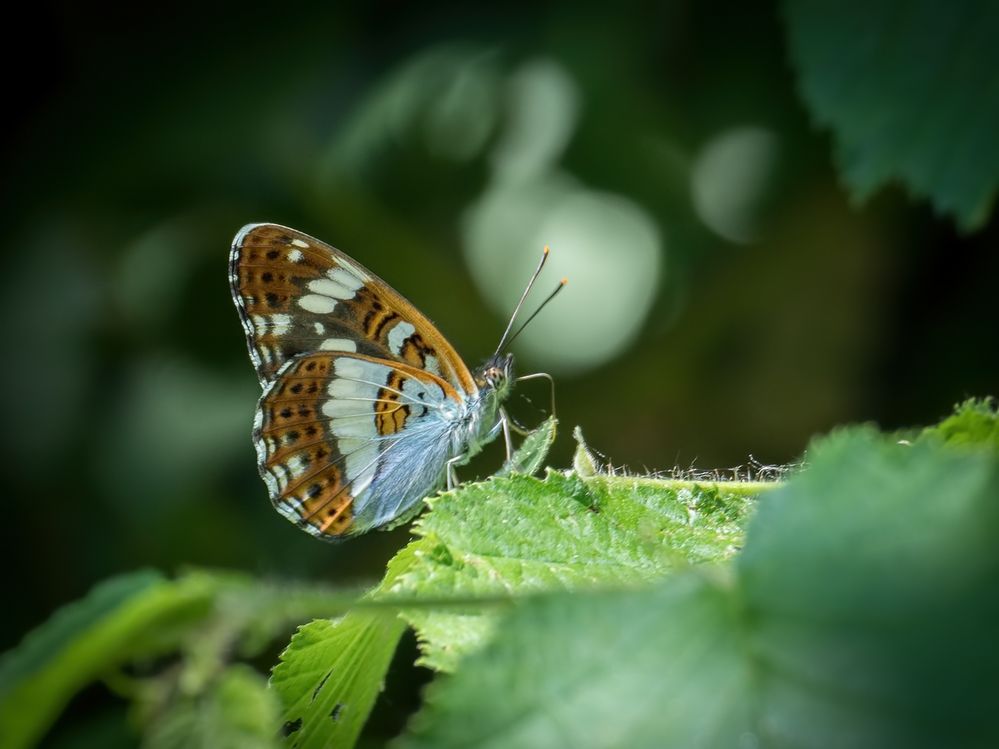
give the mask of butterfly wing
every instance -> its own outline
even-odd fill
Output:
[[[351,352],[395,361],[439,376],[454,388],[471,395],[478,390],[466,365],[434,325],[400,294],[350,257],[321,241],[290,228],[272,224],[252,224],[242,228],[233,241],[229,269],[231,289],[246,334],[250,355],[263,387],[272,380],[283,364],[298,354],[327,350]]]
[[[325,352],[297,356],[281,367],[261,397],[254,432],[259,468],[277,511],[313,535],[329,540],[354,535],[386,524],[401,516],[438,487],[453,446],[449,437],[456,407],[461,408],[464,399],[442,378],[402,363],[351,353]]]

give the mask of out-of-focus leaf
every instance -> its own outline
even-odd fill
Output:
[[[172,581],[150,570],[113,578],[96,587],[87,597],[60,610],[27,637],[19,647],[6,654],[0,664],[0,747],[25,747],[41,736],[69,698],[86,684],[112,674],[122,665],[145,657],[179,651],[184,655],[179,677],[183,691],[197,701],[214,684],[233,650],[252,656],[279,633],[305,619],[344,611],[358,598],[355,593],[334,591],[317,585],[281,585],[256,580],[247,575],[194,569]]]
[[[274,668],[270,683],[282,702],[287,746],[299,749],[353,746],[383,686],[385,675],[405,625],[392,611],[351,611],[339,620],[317,620],[301,627],[282,654],[280,663]]]
[[[130,659],[143,655],[162,652],[169,647],[175,647],[180,638],[205,617],[217,588],[210,577],[195,576],[171,582],[154,572],[143,571],[117,577],[100,584],[85,598],[67,606],[26,637],[19,647],[6,654],[0,667],[0,745],[8,749],[31,745],[43,732],[73,694],[87,683]]]
[[[446,46],[433,48],[415,56],[370,90],[366,98],[351,113],[338,136],[331,144],[321,171],[325,178],[345,174],[360,178],[384,159],[385,151],[409,140],[419,143],[433,155],[457,161],[466,161],[478,155],[485,145],[497,120],[500,80],[495,54],[474,47]]]
[[[790,53],[799,77],[801,94],[817,122],[833,130],[840,172],[857,199],[864,199],[889,181],[900,180],[916,195],[928,197],[939,211],[952,215],[965,230],[981,227],[991,212],[999,182],[999,64],[999,5],[991,0],[942,3],[931,0],[883,0],[879,2],[838,2],[828,0],[785,3]]]
[[[239,653],[245,657],[255,657],[279,635],[299,624],[320,617],[326,617],[345,612],[362,597],[364,591],[345,589],[335,589],[329,586],[312,583],[256,581],[252,588],[241,591],[235,595],[226,596],[220,603],[221,615],[226,618],[240,617]]]
[[[526,602],[504,621],[492,644],[467,659],[456,674],[434,683],[427,692],[427,705],[412,723],[412,733],[401,742],[401,747],[547,747],[657,747],[740,746],[739,739],[748,724],[751,671],[743,661],[737,628],[731,623],[734,613],[725,591],[704,584],[697,576],[681,575],[669,585],[642,592],[559,595]]]
[[[145,749],[276,749],[280,745],[276,731],[280,713],[276,696],[269,690],[265,679],[249,667],[237,665],[226,670],[211,690],[198,698],[181,702],[157,722],[144,741]]]
[[[764,736],[781,745],[807,745],[818,736],[838,737],[851,746],[987,746],[999,741],[992,712],[999,696],[999,652],[993,646],[999,601],[999,462],[993,453],[958,450],[930,440],[911,446],[893,444],[865,431],[836,433],[811,451],[810,466],[784,488],[766,498],[754,519],[738,567],[752,650],[762,672],[760,724]]]
[[[504,620],[489,645],[465,658],[456,674],[435,682],[402,747],[663,747],[775,746],[780,747],[972,747],[997,745],[999,734],[993,716],[999,693],[999,652],[993,645],[999,598],[999,461],[992,453],[957,450],[932,440],[912,446],[895,444],[863,429],[839,434],[816,445],[809,466],[784,487],[763,496],[730,581],[686,572],[645,590],[526,599]]]

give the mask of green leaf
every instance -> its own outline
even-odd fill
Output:
[[[301,627],[292,639],[272,673],[270,684],[282,702],[287,746],[303,749],[353,746],[382,688],[384,678],[405,625],[393,612],[364,610],[351,612],[339,620],[317,620]]]
[[[496,475],[503,476],[517,473],[532,475],[542,467],[549,450],[555,439],[557,430],[557,419],[550,417],[525,437],[521,444]]]
[[[197,576],[170,583],[155,572],[143,571],[117,577],[98,585],[86,598],[67,606],[26,637],[20,646],[5,655],[0,668],[0,745],[8,749],[30,745],[37,740],[73,694],[95,678],[136,657],[164,652],[177,644],[180,637],[204,618],[217,588],[211,579]]]
[[[577,443],[577,447],[574,453],[572,465],[574,472],[582,478],[591,478],[595,476],[599,473],[599,463],[588,447],[583,436],[581,428],[577,425],[574,429],[573,436]]]
[[[493,644],[468,658],[456,675],[429,686],[426,707],[418,714],[402,747],[655,747],[738,746],[746,721],[716,721],[732,712],[748,714],[747,695],[748,669],[735,670],[741,652],[727,595],[693,575],[681,575],[669,585],[642,592],[552,596],[522,604],[505,621]],[[718,690],[719,675],[724,677],[725,688]]]
[[[97,586],[87,597],[62,609],[29,636],[0,662],[0,747],[27,746],[41,736],[72,695],[94,679],[111,679],[132,698],[139,699],[149,690],[134,689],[116,672],[121,666],[139,659],[180,651],[183,657],[179,668],[170,671],[162,684],[152,685],[152,693],[180,690],[194,699],[213,684],[234,650],[243,655],[255,655],[273,638],[304,619],[346,610],[358,596],[314,585],[265,583],[243,574],[194,570],[172,581],[155,572],[144,571],[116,577]]]
[[[762,496],[742,553],[728,577],[688,571],[632,592],[543,596],[519,602],[486,647],[467,656],[456,673],[433,683],[402,747],[596,747],[729,746],[974,747],[999,744],[993,709],[999,697],[999,651],[994,646],[999,594],[999,458],[992,453],[957,450],[933,441],[901,446],[863,429],[834,435],[813,447],[810,465],[784,487]]]
[[[989,0],[943,3],[932,0],[889,0],[845,3],[829,0],[784,3],[791,57],[798,74],[802,97],[819,124],[833,129],[840,172],[858,200],[864,200],[887,182],[900,179],[915,195],[928,197],[939,211],[952,215],[965,230],[981,227],[990,215],[999,183],[999,50],[999,4]]]
[[[959,451],[930,441],[907,447],[879,439],[869,430],[834,434],[812,450],[812,465],[790,484],[766,498],[753,521],[747,546],[739,561],[740,580],[754,652],[765,675],[760,685],[767,697],[765,719],[769,731],[786,744],[801,744],[809,735],[840,735],[856,746],[995,746],[999,738],[992,715],[999,693],[999,654],[993,645],[999,604],[999,461],[993,453]]]
[[[999,454],[999,408],[994,398],[970,399],[955,407],[955,413],[944,420],[938,425],[924,429],[920,435],[922,439],[940,439],[949,444],[991,449]]]
[[[695,483],[600,475],[587,479],[550,472],[544,481],[520,475],[470,485],[430,500],[432,510],[418,521],[413,531],[423,537],[409,546],[392,562],[378,595],[449,599],[523,596],[531,593],[647,582],[691,563],[725,560],[738,549],[752,497],[763,485]],[[421,663],[437,670],[452,671],[462,656],[480,645],[493,630],[495,611],[467,605],[459,610],[405,609],[404,616],[416,628],[422,647]]]
[[[156,723],[143,742],[146,749],[276,749],[279,745],[277,733],[280,711],[276,697],[268,688],[264,678],[248,667],[237,665],[227,669],[213,688],[199,698],[182,701]]]
[[[0,665],[0,694],[6,694],[18,683],[45,668],[48,662],[65,649],[79,633],[92,627],[113,612],[121,607],[123,603],[163,581],[163,576],[153,570],[143,570],[109,579],[96,586],[86,598],[68,605],[59,610],[42,626],[31,632],[16,649],[5,653]]]

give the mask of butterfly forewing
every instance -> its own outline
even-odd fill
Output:
[[[344,351],[392,360],[440,376],[453,387],[471,395],[477,388],[466,365],[435,327],[401,295],[361,265],[329,245],[293,229],[272,224],[256,224],[245,227],[235,236],[230,257],[230,283],[247,337],[250,354],[262,385],[269,383],[284,363],[300,354],[319,351]]]
[[[332,538],[353,535],[387,523],[405,513],[435,487],[448,456],[448,410],[461,397],[447,382],[432,374],[398,362],[355,354],[327,352],[301,355],[287,362],[276,374],[261,398],[254,433],[260,471],[269,489],[273,503],[281,513],[317,537]]]

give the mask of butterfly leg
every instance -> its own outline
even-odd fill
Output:
[[[505,409],[501,407],[499,411],[500,415],[500,422],[502,426],[505,444],[507,462],[510,461],[513,453],[511,435],[511,420]]]
[[[457,487],[460,483],[458,479],[455,466],[466,457],[463,455],[459,455],[447,461],[446,465],[447,487],[447,491],[450,491]]]

